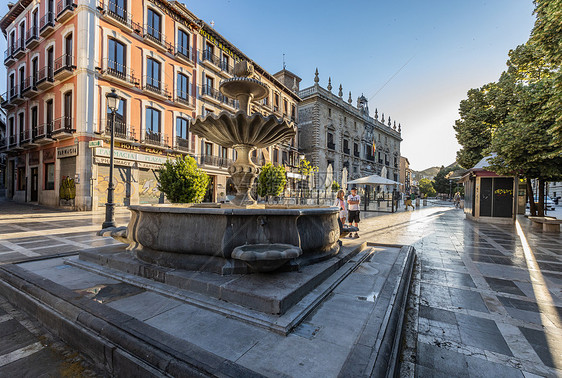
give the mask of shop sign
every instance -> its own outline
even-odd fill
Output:
[[[31,166],[40,164],[39,163],[39,151],[34,151],[29,154],[29,165]]]
[[[135,162],[126,160],[116,159],[114,157],[114,165],[125,166],[134,166]],[[109,165],[110,163],[110,159],[106,157],[101,157],[98,156],[94,157],[94,162],[97,164],[102,164]]]
[[[91,140],[93,141],[89,141],[89,148],[102,147],[103,147],[103,140]]]
[[[118,150],[114,150],[114,158],[122,159],[155,164],[163,164],[169,159],[166,157],[156,156],[138,153],[126,151]],[[110,149],[106,148],[99,148],[99,147],[94,150],[96,156],[110,157]]]
[[[138,164],[138,168],[149,169],[156,170],[158,170],[162,167],[159,165],[155,164],[145,163],[139,162]]]
[[[236,61],[240,61],[240,58],[234,53],[226,46],[220,41],[218,40],[212,35],[203,29],[201,28],[199,31],[202,36],[215,45],[221,50],[225,53],[230,56]]]
[[[57,158],[59,159],[76,156],[78,155],[78,145],[72,145],[72,146],[57,148]]]

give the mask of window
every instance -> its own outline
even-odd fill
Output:
[[[108,5],[108,9],[110,13],[112,16],[116,16],[122,19],[122,20],[126,20],[127,19],[126,15],[127,9],[127,1],[125,0],[110,0]]]
[[[26,171],[25,167],[18,167],[17,172],[17,190],[20,191],[24,191],[26,188]]]
[[[127,138],[127,133],[126,116],[125,109],[127,109],[127,99],[121,98],[119,103],[119,107],[115,113],[115,121],[114,126],[115,132],[115,136],[122,138]],[[106,132],[111,133],[111,122],[113,115],[108,106],[107,109],[107,117]]]
[[[72,34],[70,34],[65,37],[65,48],[66,54],[64,60],[64,65],[68,67],[72,66],[73,60],[73,38]]]
[[[53,163],[48,163],[46,164],[45,165],[45,190],[54,190],[55,178],[55,164]]]
[[[213,147],[212,143],[206,142],[205,145],[205,155],[208,156],[212,156],[213,154]]]
[[[189,80],[188,76],[184,75],[185,74],[178,73],[177,78],[177,97],[182,100],[186,101],[188,100],[189,90]]]
[[[24,47],[25,35],[25,25],[26,24],[22,23],[19,25],[19,29],[20,41],[19,47],[23,49],[25,46]]]
[[[52,129],[53,115],[53,100],[51,99],[46,101],[46,121],[48,129],[48,131],[51,131]]]
[[[228,159],[228,148],[222,147],[221,150],[221,157],[224,159]]]
[[[347,154],[349,153],[349,143],[347,139],[344,139],[343,148],[343,152]]]
[[[38,57],[35,57],[32,61],[32,74],[31,72],[32,78],[32,87],[35,87],[36,85],[38,74]]]
[[[108,39],[108,58],[107,67],[110,72],[125,75],[125,70],[126,64],[125,45],[113,39]]]
[[[188,128],[189,120],[185,118],[179,117],[177,118],[176,119],[176,137],[179,138],[187,140],[188,138]]]
[[[8,97],[12,98],[16,96],[17,95],[16,91],[15,82],[15,76],[16,75],[12,74],[10,76],[10,96]]]
[[[204,54],[204,59],[209,60],[211,61],[214,55],[214,46],[211,44],[206,42]]]
[[[31,108],[31,127],[33,135],[34,137],[35,135],[38,124],[38,109],[36,106]]]
[[[224,70],[228,72],[229,68],[229,60],[228,56],[223,54],[221,60],[221,69]]]
[[[10,49],[10,53],[13,53],[15,48],[15,31],[12,31],[10,34],[10,43],[9,45]]]
[[[159,134],[160,132],[160,116],[161,112],[156,109],[151,107],[147,107],[146,110],[146,130],[147,134]]]
[[[279,94],[275,93],[274,98],[274,111],[278,111],[279,109]]]
[[[288,113],[288,103],[286,99],[283,100],[284,110],[284,115],[287,115]]]
[[[149,8],[147,14],[147,34],[153,38],[159,41],[161,40],[161,16],[153,10]]]
[[[153,59],[147,57],[147,68],[146,85],[156,89],[160,89],[160,63]]]
[[[294,121],[295,117],[295,106],[293,103],[291,106],[291,117]]]
[[[331,108],[328,108],[328,117],[331,117],[332,113],[331,112]]]
[[[206,83],[204,87],[204,94],[211,95],[212,95],[214,84],[214,80],[212,77],[206,76]]]
[[[328,133],[327,136],[327,140],[328,148],[334,149],[335,145],[334,146],[333,135],[332,133]]]
[[[25,129],[24,120],[24,113],[22,112],[23,113],[19,113],[18,118],[19,128],[19,132],[22,133],[23,133]],[[20,133],[20,144],[22,139]]]
[[[47,50],[47,73],[48,79],[52,81],[53,80],[54,60],[54,49],[55,48],[51,47]]]
[[[279,153],[277,149],[274,149],[273,152],[273,163],[278,163],[278,157]]]
[[[188,58],[190,58],[190,54],[189,53],[190,49],[190,45],[189,34],[184,31],[180,29],[178,31],[178,38],[177,49],[178,53],[179,53]]]
[[[65,129],[71,129],[72,127],[72,91],[70,91],[65,93],[64,98],[64,125]]]
[[[20,77],[19,84],[19,89],[20,93],[22,92],[24,88],[25,78],[25,67],[23,66],[19,68],[19,79]]]

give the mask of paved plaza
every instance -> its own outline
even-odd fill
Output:
[[[410,244],[416,247],[417,258],[405,328],[405,348],[402,358],[402,376],[458,376],[507,377],[562,376],[562,334],[560,317],[562,313],[562,235],[531,231],[529,221],[522,216],[515,225],[499,225],[481,224],[465,220],[461,211],[444,202],[435,202],[418,210],[391,214],[364,214],[360,235],[363,240],[393,244]],[[31,259],[41,259],[47,256],[72,254],[79,250],[118,243],[108,238],[102,239],[95,235],[104,219],[104,213],[72,213],[0,201],[0,265]],[[82,376],[92,374],[77,356],[54,340],[31,319],[0,297],[0,377],[24,371],[33,376],[38,365],[48,374],[56,375],[66,369],[80,367]],[[127,211],[119,210],[116,223],[123,226],[128,220]],[[316,337],[297,333],[290,337]]]

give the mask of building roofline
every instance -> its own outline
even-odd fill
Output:
[[[5,37],[7,34],[6,30],[10,25],[27,7],[33,0],[20,0],[10,8],[6,14],[0,21],[0,28]]]

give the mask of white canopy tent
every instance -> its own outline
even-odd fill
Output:
[[[401,183],[382,177],[378,175],[374,174],[374,175],[367,176],[354,180],[348,182],[348,184],[353,184],[358,185],[362,184],[367,185],[401,185]]]

